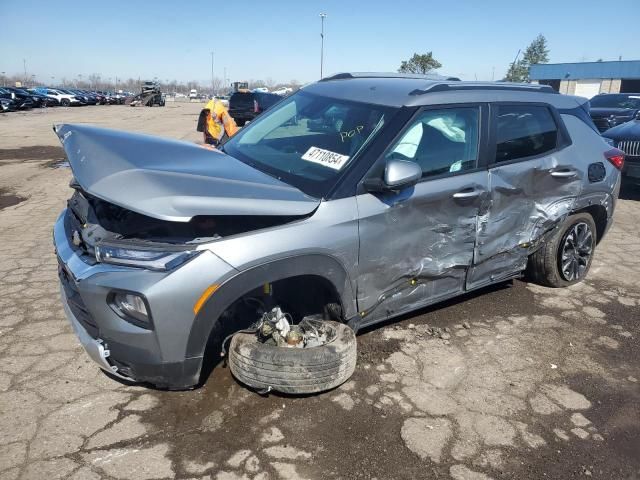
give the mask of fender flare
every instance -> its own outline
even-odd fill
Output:
[[[320,254],[307,254],[280,259],[256,266],[241,272],[224,282],[207,301],[194,320],[188,340],[185,358],[203,357],[210,334],[221,315],[232,303],[243,295],[267,283],[302,275],[312,275],[324,278],[332,284],[340,299],[342,305],[344,317],[349,319],[357,312],[355,299],[348,273],[338,260],[328,255]]]

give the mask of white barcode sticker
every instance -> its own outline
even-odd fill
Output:
[[[304,160],[319,164],[332,169],[339,170],[344,166],[350,157],[338,153],[312,146],[301,158]]]

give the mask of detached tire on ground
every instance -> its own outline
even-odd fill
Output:
[[[596,227],[592,216],[587,213],[577,213],[568,217],[562,226],[558,228],[542,247],[530,256],[527,268],[527,277],[534,282],[544,286],[557,288],[569,286],[584,280],[590,268],[596,243]]]
[[[321,346],[306,348],[289,348],[259,343],[255,334],[240,333],[233,336],[229,350],[229,363],[231,371],[235,378],[244,384],[255,389],[268,389],[289,394],[305,394],[316,393],[332,389],[347,381],[355,370],[357,352],[355,332],[346,325],[338,322],[326,322],[336,329],[336,336],[329,342]]]

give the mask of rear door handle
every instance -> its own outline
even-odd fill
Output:
[[[470,187],[459,191],[453,194],[452,197],[455,199],[469,199],[479,197],[484,191],[476,188]]]
[[[558,178],[572,178],[576,176],[578,172],[574,169],[567,168],[567,169],[554,170],[550,172],[551,176]]]

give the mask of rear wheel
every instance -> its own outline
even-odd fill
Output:
[[[66,107],[70,106],[70,100],[65,98],[61,100],[61,104]]]
[[[592,216],[587,213],[578,213],[568,217],[565,222],[542,247],[530,256],[527,271],[528,276],[535,282],[548,287],[565,287],[582,281],[586,276],[590,268],[596,243],[596,227]]]

